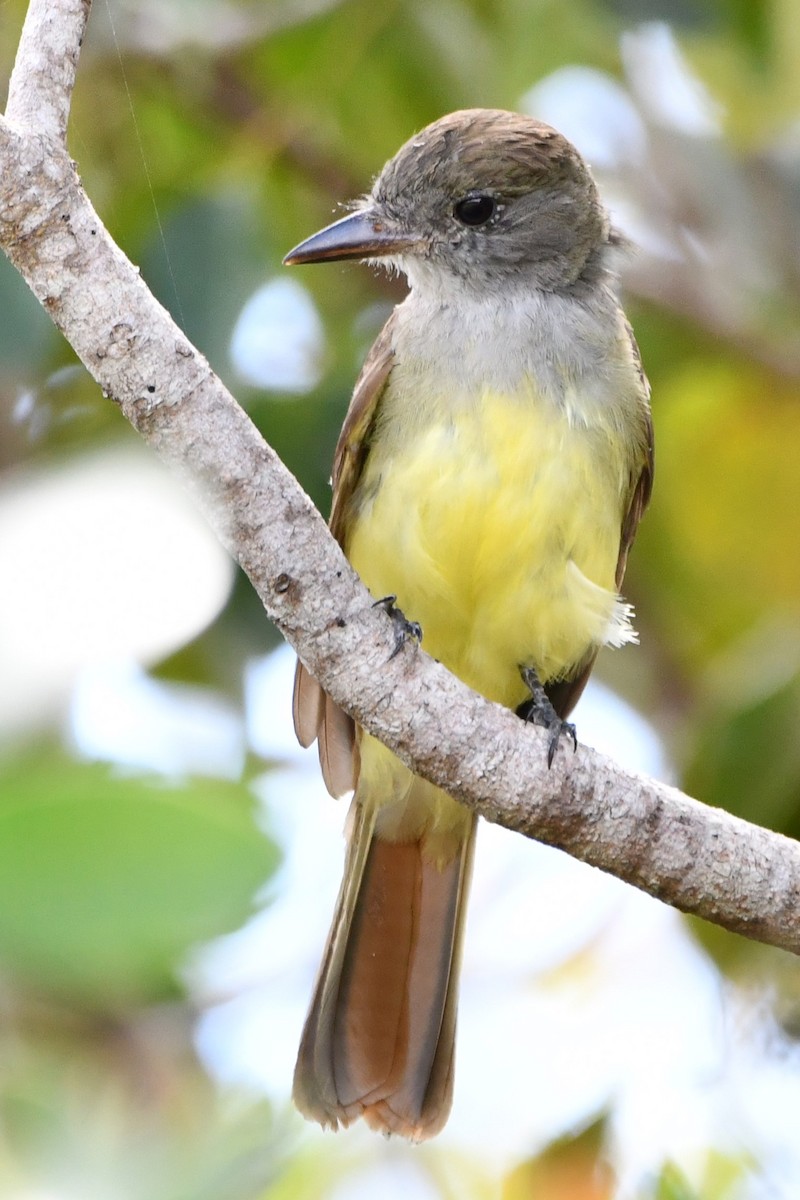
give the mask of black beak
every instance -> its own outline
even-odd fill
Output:
[[[384,220],[373,210],[366,209],[348,215],[305,240],[289,252],[283,260],[285,265],[293,265],[338,260],[366,259],[406,252],[419,247],[423,238],[400,233],[389,228]]]

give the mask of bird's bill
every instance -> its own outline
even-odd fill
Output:
[[[368,259],[402,253],[419,247],[421,238],[403,234],[389,228],[384,220],[369,208],[351,214],[330,225],[302,242],[288,253],[283,260],[285,265],[292,265],[339,260]]]

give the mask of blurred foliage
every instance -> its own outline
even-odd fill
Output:
[[[559,1139],[535,1159],[523,1164],[507,1177],[501,1200],[527,1200],[531,1197],[543,1196],[550,1200],[610,1200],[614,1193],[614,1185],[608,1165],[604,1160],[604,1127],[601,1121],[576,1135]]]
[[[79,1020],[75,1011],[41,1008],[26,1013],[25,1021],[3,1010],[4,1032],[0,1037],[4,1081],[0,1097],[0,1193],[4,1198],[90,1196],[95,1200],[174,1200],[178,1197],[194,1200],[244,1200],[270,1196],[292,1166],[293,1141],[264,1103],[244,1105],[216,1095],[193,1059],[185,1040],[186,1016],[179,1010],[154,1009],[125,1022]]]
[[[322,383],[300,399],[258,391],[238,381],[228,350],[233,322],[256,285],[278,272],[285,250],[332,218],[338,203],[363,193],[386,158],[416,129],[451,108],[486,104],[513,108],[536,82],[573,63],[591,66],[630,86],[648,132],[648,156],[606,179],[671,249],[663,256],[645,247],[628,269],[629,309],[653,388],[658,457],[654,500],[632,557],[625,591],[636,602],[642,647],[602,659],[600,671],[649,715],[671,748],[683,786],[704,800],[800,836],[800,561],[797,528],[800,511],[800,11],[795,0],[256,0],[97,0],[81,62],[70,131],[72,153],[103,220],[162,300],[219,371],[324,512],[332,451],[359,361],[402,286],[356,267],[302,273],[324,319],[328,343]],[[125,779],[70,758],[55,729],[37,748],[10,746],[0,768],[0,963],[8,1030],[0,1089],[0,1191],[20,1195],[30,1162],[66,1156],[76,1177],[124,1178],[128,1156],[150,1164],[139,1194],[150,1197],[321,1195],[313,1160],[288,1154],[268,1116],[229,1112],[213,1098],[186,1046],[191,1015],[182,1000],[179,965],[188,947],[242,921],[277,854],[253,823],[245,785]],[[47,462],[130,435],[117,411],[105,402],[5,261],[0,271],[0,470]],[[687,61],[720,109],[720,134],[671,127],[629,76],[642,47],[623,36],[653,20],[668,22]],[[162,664],[162,673],[239,693],[243,663],[275,638],[242,580],[214,627]],[[521,1165],[504,1185],[507,1198],[612,1195],[585,1139]],[[733,975],[773,985],[786,1032],[800,1029],[800,972],[779,955],[711,929],[702,937]],[[6,0],[0,32],[0,78],[7,78],[26,4]],[[661,1200],[702,1198],[670,1167],[653,1192]],[[721,1167],[704,1185],[702,1200],[738,1194]]]
[[[214,780],[196,780],[178,787],[146,780],[115,777],[107,767],[73,763],[45,748],[3,765],[0,782],[0,960],[8,974],[40,992],[105,1013],[131,1005],[164,1000],[176,994],[175,965],[193,944],[238,927],[252,911],[252,896],[276,866],[277,853],[253,825],[251,807],[240,787]]]

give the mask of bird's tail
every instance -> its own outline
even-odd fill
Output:
[[[301,1112],[325,1126],[347,1125],[362,1115],[371,1127],[418,1141],[434,1135],[445,1123],[451,1104],[460,951],[475,832],[475,817],[433,786],[409,774],[404,797],[376,804],[359,783],[352,805],[345,872],[329,937],[302,1038],[294,1079],[294,1099]],[[434,812],[445,813],[444,830],[432,835],[428,818]]]

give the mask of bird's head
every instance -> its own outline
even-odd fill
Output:
[[[609,222],[588,167],[571,143],[552,128],[529,117],[498,110],[473,109],[456,112],[438,120],[410,139],[383,168],[369,195],[355,205],[355,211],[300,244],[284,259],[288,264],[364,258],[403,270],[413,287],[431,287],[453,278],[469,288],[494,292],[519,282],[544,290],[567,288],[583,275],[609,240]]]

